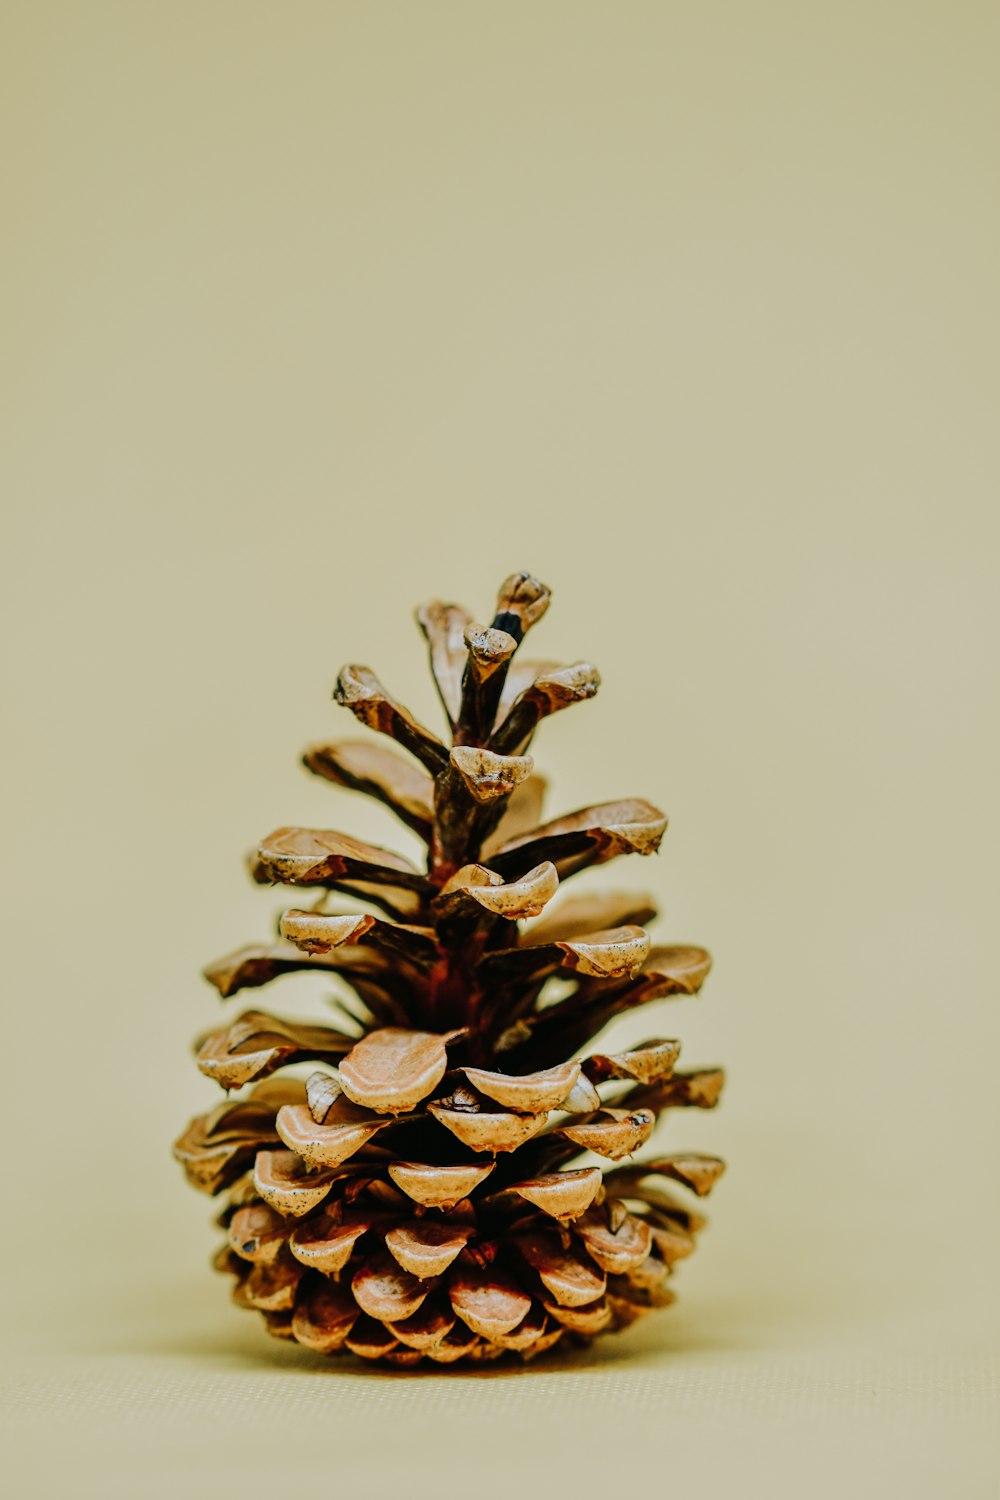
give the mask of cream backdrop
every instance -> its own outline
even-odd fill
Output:
[[[14,1496],[253,1496],[329,1486],[349,1495],[578,1494],[689,1487],[705,1495],[993,1495],[997,1236],[997,487],[1000,9],[974,0],[718,3],[239,0],[6,0],[2,13],[5,735],[5,985],[7,1471]],[[278,901],[245,881],[243,852],[277,823],[317,821],[386,840],[389,821],[297,769],[302,743],[349,727],[328,696],[340,663],[369,661],[416,711],[435,714],[411,607],[438,593],[486,611],[500,577],[524,566],[555,588],[537,647],[602,668],[599,699],[544,726],[535,753],[554,773],[553,810],[625,794],[654,798],[672,817],[662,856],[613,873],[663,900],[662,935],[709,944],[717,965],[704,994],[659,1016],[691,1062],[726,1062],[732,1082],[718,1114],[669,1122],[666,1139],[728,1157],[699,1255],[679,1271],[679,1307],[603,1348],[522,1372],[406,1376],[329,1366],[268,1339],[208,1271],[210,1204],[185,1188],[168,1148],[181,1123],[215,1097],[189,1061],[189,1038],[222,1014],[200,964],[267,931]]]

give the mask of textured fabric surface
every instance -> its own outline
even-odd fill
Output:
[[[993,1500],[1000,1474],[998,1324],[989,1232],[965,1243],[928,1226],[924,1204],[898,1204],[880,1225],[877,1200],[855,1193],[849,1211],[872,1231],[844,1235],[813,1199],[786,1211],[763,1247],[758,1238],[761,1173],[783,1166],[780,1148],[749,1130],[737,1157],[745,1164],[719,1198],[699,1254],[678,1275],[678,1306],[586,1351],[554,1354],[526,1368],[401,1372],[316,1356],[267,1337],[256,1320],[226,1303],[224,1282],[204,1266],[210,1236],[170,1198],[139,1241],[133,1217],[123,1217],[118,1262],[92,1238],[88,1261],[70,1278],[44,1274],[45,1246],[34,1270],[24,1265],[6,1366],[3,1411],[9,1427],[5,1450],[25,1496],[222,1495],[268,1496],[284,1485],[335,1484],[367,1498],[398,1492],[423,1500],[474,1477],[477,1492],[489,1497],[547,1490],[597,1497],[635,1474],[651,1485],[685,1485],[709,1496],[935,1496],[943,1493]]]
[[[783,1324],[775,1304],[760,1322],[712,1307],[707,1296],[585,1354],[553,1357],[521,1371],[408,1375],[320,1360],[266,1338],[253,1320],[226,1311],[193,1280],[102,1300],[112,1326],[61,1329],[59,1358],[28,1353],[11,1368],[4,1394],[8,1463],[16,1456],[19,1495],[167,1496],[261,1496],[328,1485],[367,1497],[397,1493],[423,1500],[471,1483],[485,1497],[558,1492],[584,1496],[613,1493],[639,1475],[647,1486],[683,1486],[711,1496],[955,1495],[992,1500],[997,1480],[998,1370],[989,1333],[978,1327],[974,1308],[937,1309],[929,1328],[897,1311],[859,1326],[848,1305],[828,1326]],[[156,1312],[157,1292],[171,1311]]]

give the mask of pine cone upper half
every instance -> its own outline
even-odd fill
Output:
[[[284,911],[276,940],[243,948],[205,970],[224,999],[296,970],[334,976],[351,994],[338,1004],[343,1027],[296,1021],[254,1008],[198,1041],[197,1064],[228,1096],[190,1124],[173,1148],[195,1187],[223,1197],[219,1220],[228,1234],[215,1263],[236,1278],[235,1301],[260,1311],[270,1332],[325,1354],[341,1350],[398,1364],[537,1355],[565,1336],[578,1341],[627,1324],[673,1299],[667,1285],[674,1263],[690,1253],[702,1221],[683,1194],[706,1195],[724,1168],[715,1157],[681,1152],[632,1161],[663,1110],[714,1107],[723,1083],[720,1069],[679,1070],[677,1041],[658,1037],[620,1052],[589,1051],[606,1025],[634,1007],[699,990],[711,963],[701,947],[652,945],[644,927],[656,913],[650,901],[633,893],[569,896],[559,889],[574,873],[621,855],[655,853],[667,824],[661,812],[641,799],[607,803],[540,823],[543,784],[527,751],[541,719],[597,692],[596,669],[521,660],[520,640],[548,607],[549,589],[527,574],[503,583],[491,624],[479,625],[458,605],[434,602],[417,611],[453,742],[449,746],[416,721],[365,666],[344,667],[333,695],[365,725],[395,741],[404,754],[374,739],[315,744],[302,757],[310,772],[382,801],[428,845],[425,867],[344,834],[285,826],[262,840],[252,862],[255,881],[313,888],[319,899]],[[361,914],[336,910],[331,891],[372,909]]]

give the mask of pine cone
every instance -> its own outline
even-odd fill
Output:
[[[603,1169],[579,1158],[627,1159],[648,1140],[659,1112],[672,1107],[712,1108],[723,1084],[719,1069],[677,1072],[678,1042],[657,1038],[625,1051],[577,1056],[614,1017],[659,998],[697,992],[711,965],[707,952],[691,946],[652,947],[643,925],[656,914],[648,899],[627,893],[552,900],[569,875],[622,854],[656,852],[667,820],[646,801],[610,802],[539,825],[543,785],[526,750],[541,719],[596,692],[599,674],[586,662],[563,668],[515,657],[523,636],[548,608],[549,589],[522,573],[504,582],[491,625],[477,626],[459,606],[434,602],[417,612],[454,742],[450,750],[386,692],[369,668],[343,669],[333,695],[366,725],[398,741],[408,759],[372,739],[313,745],[303,757],[311,772],[381,800],[429,845],[426,872],[387,850],[332,832],[282,827],[262,842],[252,863],[255,880],[339,891],[381,914],[339,914],[320,901],[282,914],[277,942],[243,948],[205,971],[224,998],[295,970],[334,974],[357,996],[339,1003],[349,1030],[286,1020],[257,1009],[199,1041],[198,1067],[227,1091],[246,1090],[190,1124],[173,1149],[195,1187],[226,1197],[218,1220],[228,1232],[215,1264],[235,1277],[235,1301],[262,1313],[269,1331],[325,1354],[343,1350],[400,1364],[537,1355],[566,1335],[579,1340],[626,1325],[673,1298],[666,1285],[675,1262],[690,1253],[703,1220],[672,1194],[671,1182],[704,1196],[724,1169],[715,1157],[677,1153]]]

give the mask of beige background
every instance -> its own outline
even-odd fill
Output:
[[[5,736],[7,1331],[12,1495],[250,1496],[330,1490],[357,1496],[695,1491],[703,1495],[995,1495],[997,996],[995,945],[997,814],[998,152],[1000,9],[974,0],[836,3],[431,3],[5,0],[2,13]],[[304,741],[346,729],[328,695],[342,660],[368,660],[417,711],[435,712],[410,607],[439,592],[486,611],[500,577],[524,565],[552,582],[556,603],[536,642],[555,657],[596,659],[606,683],[597,702],[546,725],[536,755],[554,774],[553,811],[622,794],[649,795],[672,815],[662,857],[614,874],[663,898],[662,934],[710,944],[717,968],[702,999],[661,1013],[691,1062],[727,1062],[732,1084],[719,1114],[670,1124],[668,1140],[724,1153],[731,1163],[676,1311],[580,1359],[513,1374],[392,1376],[329,1367],[268,1340],[207,1271],[209,1205],[185,1189],[167,1147],[184,1120],[214,1097],[189,1063],[188,1038],[220,1014],[200,964],[267,929],[277,902],[244,881],[243,851],[280,821],[315,821],[395,840],[388,821],[297,770]]]

